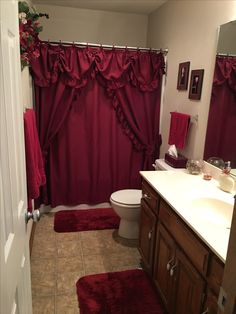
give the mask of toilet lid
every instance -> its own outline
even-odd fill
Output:
[[[118,203],[129,205],[140,205],[141,202],[142,192],[141,190],[133,189],[128,189],[124,190],[120,190],[115,192],[111,194],[111,200]]]

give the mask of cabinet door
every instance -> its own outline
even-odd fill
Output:
[[[224,270],[224,264],[219,258],[214,255],[213,255],[210,261],[209,265],[208,276],[207,281],[208,279],[208,285],[213,293],[216,295],[218,295],[220,291],[220,287],[222,283],[223,276]]]
[[[217,298],[212,292],[208,291],[206,300],[203,312],[202,313],[212,314],[216,314],[218,313],[218,309]]]
[[[140,220],[139,245],[139,250],[144,264],[144,268],[151,274],[152,273],[153,255],[154,246],[156,222],[156,217],[146,203],[142,199],[141,203]]]
[[[205,283],[201,276],[195,269],[182,252],[178,249],[176,249],[175,264],[172,270],[171,274],[173,279],[173,283],[175,294],[175,301],[173,304],[172,313],[179,314],[187,313],[190,314],[200,314],[202,309],[202,304],[204,293]]]
[[[173,302],[172,282],[172,278],[170,275],[170,268],[174,265],[175,243],[172,238],[163,226],[159,222],[158,226],[156,238],[155,254],[154,261],[154,266],[153,277],[155,284],[157,287],[168,312],[171,313],[171,306]]]

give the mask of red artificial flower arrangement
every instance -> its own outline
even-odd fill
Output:
[[[44,16],[47,18],[49,18],[48,14],[37,13],[34,8],[30,8],[27,2],[23,1],[24,2],[19,2],[19,22],[20,44],[21,64],[22,70],[26,66],[30,65],[31,60],[38,58],[40,54],[38,47],[39,41],[40,43],[39,34],[43,29],[40,25],[38,21],[39,18]]]

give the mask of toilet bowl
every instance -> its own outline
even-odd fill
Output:
[[[118,233],[121,237],[129,239],[138,239],[139,235],[139,227],[140,207],[142,194],[142,190],[132,189],[126,189],[124,190],[120,190],[115,192],[111,194],[110,199],[111,206],[121,219],[120,218],[120,223]]]

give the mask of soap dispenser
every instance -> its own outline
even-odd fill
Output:
[[[225,165],[223,169],[221,174],[219,176],[219,185],[220,189],[221,189],[226,192],[232,192],[232,191],[234,188],[235,181],[234,180],[230,175],[230,171],[231,169],[230,165],[230,161],[226,162],[225,161]]]

